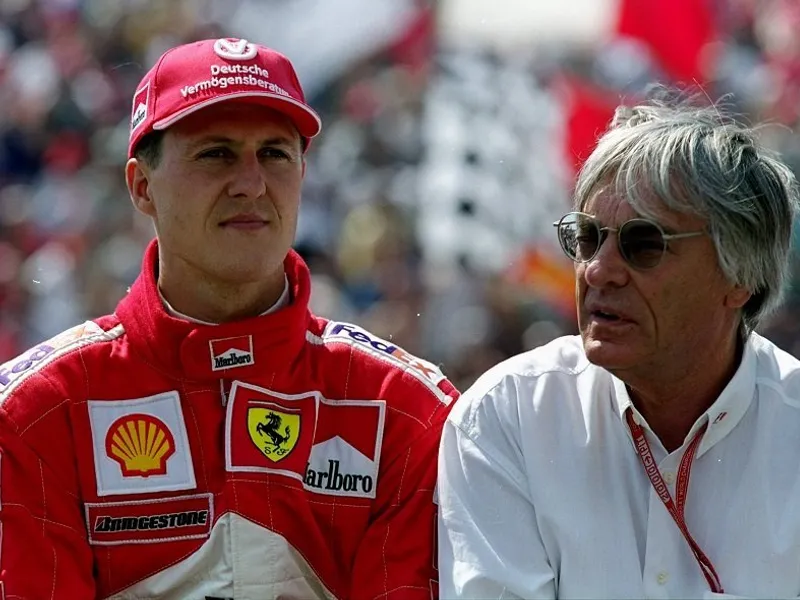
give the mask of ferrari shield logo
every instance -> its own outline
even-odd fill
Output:
[[[294,448],[299,438],[301,421],[300,414],[277,410],[266,407],[249,407],[247,415],[249,437],[259,450],[269,459],[276,462],[286,457]]]

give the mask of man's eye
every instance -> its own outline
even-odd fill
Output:
[[[203,150],[198,154],[198,158],[230,158],[233,154],[226,148],[216,147]]]
[[[266,158],[273,159],[288,159],[290,154],[278,148],[265,148],[261,150],[261,155]]]

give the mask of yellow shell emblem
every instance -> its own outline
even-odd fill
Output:
[[[162,475],[166,473],[168,460],[175,451],[174,437],[165,423],[156,417],[146,414],[130,414],[117,419],[111,426],[106,435],[106,452],[109,457],[119,463],[124,477],[139,476]]]
[[[249,436],[258,449],[269,459],[275,462],[279,461],[287,456],[295,446],[299,438],[301,421],[300,414],[289,413],[268,408],[256,407],[250,407],[247,415]]]

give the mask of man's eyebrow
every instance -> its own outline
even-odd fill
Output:
[[[235,140],[221,135],[206,135],[191,141],[190,144],[192,146],[199,146],[212,143],[229,144],[235,143]]]

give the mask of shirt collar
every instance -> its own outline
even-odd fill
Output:
[[[697,457],[701,456],[735,428],[749,408],[755,392],[757,361],[754,336],[750,335],[745,343],[741,362],[734,375],[712,405],[695,421],[686,439],[692,439],[698,430],[707,422],[708,428],[697,451]],[[623,381],[612,375],[614,390],[614,400],[621,420],[625,423],[625,411],[631,407],[635,419],[643,428],[650,429],[644,419],[634,406]],[[627,423],[624,428],[628,430]]]
[[[182,380],[207,381],[222,379],[261,377],[287,369],[298,362],[298,357],[307,345],[308,330],[313,318],[308,307],[311,280],[308,267],[296,251],[290,250],[284,260],[284,273],[289,281],[288,304],[276,312],[215,325],[204,325],[170,315],[158,293],[156,278],[158,255],[158,242],[154,239],[145,252],[142,270],[126,296],[122,298],[115,312],[125,329],[127,340],[131,350],[166,376]]]
[[[172,307],[163,295],[159,287],[158,294],[168,314],[174,317],[202,325],[218,325],[218,323],[207,322],[187,315],[176,310]],[[258,316],[268,315],[275,312],[288,305],[289,299],[289,286],[288,277],[284,274],[284,288],[279,298],[272,306]]]

